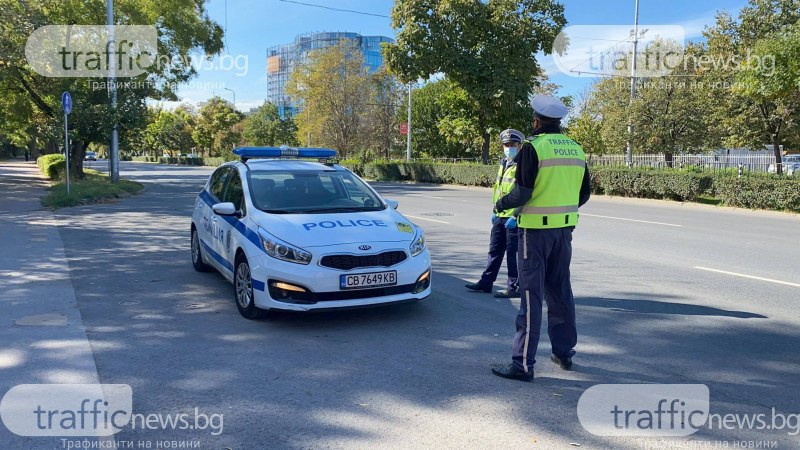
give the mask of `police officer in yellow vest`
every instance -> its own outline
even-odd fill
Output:
[[[564,370],[570,370],[577,338],[574,300],[570,280],[570,265],[572,253],[572,232],[578,222],[578,209],[590,198],[590,178],[583,149],[574,141],[561,133],[560,121],[568,113],[568,109],[557,97],[538,95],[531,101],[535,113],[533,137],[523,145],[517,160],[516,184],[512,192],[496,201],[496,211],[520,208],[517,220],[520,231],[519,253],[521,305],[516,321],[516,333],[510,365],[492,368],[496,376],[531,382],[541,326],[543,301],[547,303],[548,317],[548,332],[551,344],[551,359]]]
[[[466,285],[467,289],[477,292],[492,293],[492,287],[498,276],[505,254],[507,263],[508,275],[506,288],[493,295],[498,298],[508,298],[519,297],[517,264],[518,232],[513,209],[505,211],[494,212],[491,217],[492,227],[490,237],[490,245],[486,269],[477,283],[470,283]],[[498,199],[510,193],[516,182],[516,165],[515,158],[525,137],[521,132],[511,129],[506,129],[500,135],[504,149],[504,153],[493,189],[493,203],[496,203]]]

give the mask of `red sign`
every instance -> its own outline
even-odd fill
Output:
[[[400,126],[400,134],[403,135],[407,135],[408,133],[408,124],[406,123],[401,123]]]

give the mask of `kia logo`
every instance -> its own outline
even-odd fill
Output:
[[[372,247],[369,245],[360,245],[358,248],[363,251],[366,251],[371,249]]]

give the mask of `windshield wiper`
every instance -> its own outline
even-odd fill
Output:
[[[306,209],[297,212],[300,213],[307,214],[320,213],[345,212],[358,212],[375,211],[382,210],[382,207],[330,207],[326,208],[320,208]]]
[[[271,214],[285,214],[296,213],[297,211],[286,210],[282,209],[262,209],[263,212]]]

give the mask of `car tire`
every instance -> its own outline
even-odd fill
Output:
[[[191,235],[191,244],[192,264],[194,269],[199,272],[208,272],[213,268],[207,264],[203,260],[202,249],[200,243],[198,234],[196,229],[192,226]]]
[[[240,254],[236,259],[234,266],[234,300],[239,311],[242,316],[248,319],[253,320],[263,317],[265,311],[257,307],[254,302],[254,296],[252,284],[252,277],[250,267],[246,257]]]

